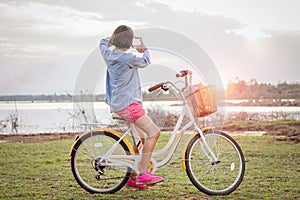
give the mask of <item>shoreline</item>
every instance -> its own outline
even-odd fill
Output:
[[[288,120],[266,121],[253,121],[250,120],[246,121],[230,121],[224,124],[222,131],[230,135],[237,136],[263,136],[265,135],[272,136],[278,140],[288,141],[292,141],[296,143],[300,142],[300,120]],[[82,132],[38,132],[36,133],[0,133],[0,143],[5,142],[17,142],[26,143],[41,142],[46,141],[68,139],[75,138],[75,136],[84,133]],[[162,133],[171,132],[169,129],[161,129]]]
[[[257,107],[300,107],[300,100],[298,100],[297,103],[288,103],[284,102],[276,103],[250,103],[252,102],[247,103],[243,102],[244,103],[219,103],[218,106],[233,106],[254,107],[252,106]],[[33,104],[37,103],[39,104],[43,104],[54,103],[52,104],[59,103],[76,103],[105,103],[105,101],[86,101],[82,102],[66,101],[0,101],[0,105],[9,104],[7,105],[29,104]],[[172,101],[176,102],[179,100],[154,100],[156,101],[149,100],[145,100],[145,102],[172,102]],[[177,104],[174,104],[174,106],[177,106]]]

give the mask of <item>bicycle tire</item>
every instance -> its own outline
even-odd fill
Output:
[[[101,163],[96,162],[108,151],[108,149],[119,140],[119,137],[109,132],[100,130],[102,131],[90,132],[84,135],[76,141],[72,150],[71,155],[71,167],[73,175],[77,182],[82,188],[91,193],[114,193],[121,189],[127,182],[131,172],[131,168],[124,166],[101,166]],[[121,140],[115,152],[115,155],[129,155],[131,154],[127,145]],[[104,174],[99,173],[99,168],[102,173]]]
[[[223,132],[216,130],[211,129],[204,131],[204,134],[208,144],[215,155],[217,157],[219,162],[215,163],[210,162],[205,154],[201,149],[200,145],[198,145],[200,141],[200,134],[195,135],[189,143],[186,150],[185,155],[186,172],[190,180],[196,188],[205,193],[209,195],[226,195],[232,193],[241,183],[243,179],[245,171],[245,162],[243,153],[240,147],[236,141],[231,137]]]

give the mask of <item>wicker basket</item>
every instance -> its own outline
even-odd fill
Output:
[[[203,117],[211,114],[217,111],[216,99],[215,97],[216,95],[214,87],[210,86],[204,86],[201,84],[197,84],[190,87],[189,92],[186,96],[187,102],[191,109],[193,113],[194,117]]]

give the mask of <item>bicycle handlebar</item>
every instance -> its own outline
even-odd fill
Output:
[[[161,83],[158,84],[153,86],[148,89],[149,92],[151,92],[161,87],[162,87],[163,84]]]
[[[182,70],[176,74],[176,75],[177,78],[181,77],[185,77],[185,87],[181,90],[184,90],[191,82],[191,80],[192,72],[188,70]],[[153,86],[148,89],[149,92],[151,92],[159,88],[160,88],[166,91],[170,88],[165,85],[168,83],[172,85],[178,90],[181,91],[171,82],[162,82],[164,83],[160,83]],[[188,74],[190,78],[188,82],[188,80],[187,76]]]

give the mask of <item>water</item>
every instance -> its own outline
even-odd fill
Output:
[[[83,131],[81,130],[85,128],[85,119],[83,119],[82,109],[84,106],[84,114],[89,123],[94,123],[91,119],[94,113],[98,123],[101,124],[107,124],[112,123],[108,105],[103,102],[89,103],[80,103],[74,104],[71,102],[38,103],[18,102],[17,104],[13,103],[8,103],[0,102],[0,133],[11,133],[17,130],[12,130],[12,119],[18,117],[18,122],[17,133],[38,133]],[[226,106],[225,111],[227,117],[236,117],[233,119],[240,119],[237,117],[246,117],[240,113],[246,113],[247,117],[261,117],[257,119],[270,119],[274,116],[274,119],[289,118],[300,120],[300,107],[279,107],[245,106]],[[145,109],[149,107],[163,109],[170,113],[180,113],[180,107],[175,105],[179,102],[167,101],[161,102],[144,102]],[[224,107],[220,107],[219,110],[224,109]]]

